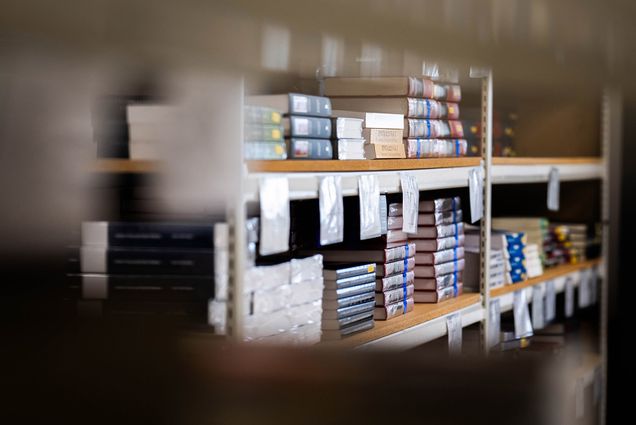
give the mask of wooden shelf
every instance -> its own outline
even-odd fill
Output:
[[[494,289],[492,289],[490,293],[491,297],[497,297],[520,290],[521,289],[536,285],[546,281],[552,279],[574,272],[593,267],[600,264],[600,259],[595,259],[576,264],[571,264],[563,265],[547,269],[545,271],[541,276],[529,279],[527,281],[520,283],[508,285]]]
[[[480,165],[480,158],[472,157],[463,157],[459,158],[440,158],[418,159],[396,159],[374,160],[269,160],[247,161],[247,165],[250,172],[283,172],[287,173],[298,172],[350,172],[373,171],[407,170],[464,167],[471,167]]]
[[[600,157],[493,157],[492,162],[493,165],[555,165],[559,164],[568,165],[568,164],[575,165],[587,164],[596,165],[600,165],[602,161]]]
[[[401,332],[441,317],[480,303],[480,295],[476,293],[463,294],[456,298],[437,304],[415,304],[413,311],[397,318],[385,321],[375,321],[373,329],[349,336],[339,341],[327,342],[323,342],[322,345],[329,346],[354,347],[359,346],[384,338],[390,337]]]
[[[156,161],[120,159],[98,159],[91,164],[90,171],[96,173],[148,173],[157,172],[160,168],[160,162]]]

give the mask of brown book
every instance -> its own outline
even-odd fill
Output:
[[[459,247],[450,249],[433,252],[426,252],[416,253],[414,261],[418,265],[432,265],[450,262],[451,261],[456,261],[464,258],[464,247],[460,246]]]
[[[325,95],[330,97],[343,96],[408,96],[432,98],[435,93],[435,84],[431,80],[413,77],[373,77],[369,78],[351,77],[337,77],[325,79]]]
[[[408,118],[437,119],[448,119],[455,120],[459,118],[459,104],[442,102],[436,100],[407,97],[337,97],[332,99],[332,103],[336,109],[370,112],[374,112],[400,114]]]
[[[363,130],[363,137],[368,144],[401,144],[403,141],[402,134],[403,136],[403,131],[398,129],[389,129],[371,128],[367,128]]]
[[[402,302],[405,298],[405,293],[407,299],[412,297],[414,290],[414,285],[408,285],[406,286],[387,291],[375,293],[375,306],[382,306],[398,302]]]
[[[438,291],[415,291],[413,297],[414,301],[418,303],[438,303],[458,296],[462,294],[462,285],[458,284],[457,286],[450,286],[446,288],[442,289]]]
[[[415,276],[419,278],[432,278],[437,277],[448,274],[460,272],[464,270],[464,259],[460,259],[456,262],[452,261],[435,265],[426,265],[420,266],[416,265],[414,269]]]
[[[463,284],[463,273],[461,272],[443,275],[433,278],[415,278],[414,283],[415,290],[422,291],[435,291],[443,289],[456,284]]]
[[[414,306],[414,298],[407,298],[406,302],[402,301],[396,303],[385,305],[386,306],[375,307],[373,316],[375,320],[388,320],[402,315],[413,310]]]
[[[414,256],[409,257],[409,258],[386,263],[381,263],[377,264],[376,271],[376,276],[380,277],[384,277],[393,275],[397,274],[401,274],[405,271],[413,271],[415,265],[415,261]],[[415,251],[413,251],[411,255],[416,255]]]
[[[374,144],[369,144],[365,145],[365,158],[370,159],[402,159],[406,157],[405,152],[404,145],[401,143],[397,144],[393,143],[378,143]]]

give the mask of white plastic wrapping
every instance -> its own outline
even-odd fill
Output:
[[[358,179],[359,195],[360,217],[359,223],[360,225],[360,239],[363,240],[379,237],[381,235],[380,212],[380,195],[378,178],[374,175],[361,175]]]
[[[403,209],[403,216],[402,231],[409,234],[416,234],[418,226],[419,198],[419,191],[416,178],[412,175],[407,173],[400,173],[400,178],[403,197],[402,207]]]
[[[253,315],[267,314],[273,312],[292,307],[313,302],[322,298],[323,284],[322,278],[292,284],[287,284],[265,291],[253,291],[249,295],[244,297],[245,311]]]
[[[319,184],[319,202],[320,224],[320,244],[324,246],[330,244],[338,243],[343,241],[344,214],[342,188],[341,185],[342,176],[327,176],[320,179]]]
[[[545,326],[544,315],[544,305],[543,290],[542,285],[537,285],[533,287],[532,310],[532,321],[533,329],[541,329]]]
[[[292,331],[294,328],[298,328],[302,326],[315,324],[319,327],[321,322],[322,310],[322,302],[320,300],[311,303],[298,306],[263,315],[254,315],[245,317],[244,334],[244,338],[248,341]]]
[[[215,223],[214,228],[214,260],[215,300],[227,300],[229,273],[229,225],[226,223]]]
[[[467,155],[467,141],[464,139],[433,139],[409,138],[404,140],[405,146],[405,151],[407,158],[413,158],[415,159],[424,158],[461,157]]]
[[[546,324],[554,320],[556,316],[556,297],[555,284],[553,280],[548,280],[545,285],[546,293],[545,300],[544,317]]]
[[[462,321],[460,313],[455,313],[447,316],[446,320],[448,339],[448,344],[449,354],[453,355],[457,355],[461,354],[462,346]]]
[[[490,323],[489,332],[487,336],[487,343],[489,349],[499,344],[500,340],[501,322],[501,315],[500,302],[499,298],[495,298],[490,300],[489,311],[489,319]]]
[[[552,167],[549,173],[548,182],[547,208],[552,211],[558,211],[559,209],[560,188],[559,171],[556,167]]]
[[[528,308],[526,297],[526,293],[523,289],[514,292],[513,305],[514,320],[515,334],[515,338],[529,337],[533,335],[533,330]]]
[[[275,289],[276,287],[290,283],[290,262],[285,262],[280,264],[269,266],[261,266],[249,268],[245,271],[244,278],[244,293],[247,294],[256,290],[265,291]]]
[[[569,318],[573,316],[574,312],[574,282],[571,276],[567,276],[565,282],[565,317]]]
[[[286,177],[268,177],[261,179],[260,185],[260,226],[261,228],[259,250],[261,255],[269,255],[289,251],[290,219],[289,194],[289,185]]]
[[[381,231],[381,235],[386,235],[388,232],[388,210],[387,199],[386,195],[380,195],[380,219]]]
[[[317,254],[303,259],[292,259],[290,263],[291,277],[291,283],[295,284],[306,281],[311,281],[319,279],[322,280],[323,274],[323,258],[321,254]]]
[[[254,217],[246,220],[246,227],[247,249],[247,256],[246,267],[253,267],[255,263],[256,257],[256,252],[258,240],[259,230],[259,217]]]
[[[474,223],[483,217],[483,182],[482,173],[480,168],[471,168],[468,173],[468,179],[470,199],[471,223]]]

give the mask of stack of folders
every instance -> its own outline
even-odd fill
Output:
[[[82,244],[80,248],[79,265],[80,274],[74,276],[81,286],[82,299],[99,300],[107,313],[136,314],[153,313],[170,315],[207,323],[207,303],[214,293],[214,226],[209,224],[143,223],[139,222],[83,222],[81,233]]]
[[[474,243],[474,239],[467,239],[465,249],[465,267],[463,276],[464,288],[469,288],[474,291],[479,291],[480,279],[480,255],[479,246],[473,246],[469,245],[469,241]],[[490,289],[504,286],[505,282],[505,262],[504,255],[502,250],[491,250],[489,273]],[[466,230],[467,234],[470,231]]]
[[[270,266],[257,266],[246,269],[244,279],[244,323],[243,336],[245,341],[258,341],[268,343],[295,344],[306,345],[320,342],[321,328],[323,285],[323,273],[322,256],[315,255],[304,259],[297,259]]]
[[[325,79],[325,94],[331,97],[335,109],[396,114],[400,114],[406,117],[402,135],[406,156],[410,158],[443,157],[462,156],[466,155],[467,145],[463,132],[463,126],[459,120],[459,107],[458,103],[461,99],[461,90],[458,84],[439,84],[431,80],[414,77],[338,78]],[[377,147],[372,150],[378,151]]]
[[[406,234],[400,230],[388,230],[386,235],[360,243],[358,248],[342,249],[332,249],[321,251],[327,261],[368,262],[372,262],[376,264],[374,279],[375,296],[374,301],[374,320],[387,320],[410,312],[413,308],[413,295],[415,243],[406,240]]]
[[[358,119],[363,119],[363,127],[362,132],[364,155],[366,159],[396,159],[405,158],[404,147],[402,143],[402,136],[404,125],[404,116],[400,114],[361,112],[339,110],[334,110],[333,115],[339,118]]]
[[[554,237],[557,253],[561,254],[564,263],[576,264],[586,259],[587,238],[588,230],[587,225],[583,224],[560,223],[558,224],[554,223],[549,227]]]
[[[373,313],[375,302],[375,293],[376,267],[375,263],[325,263],[323,274],[324,280],[322,324],[322,340],[337,340],[357,332],[373,328]]]
[[[287,93],[289,94],[250,96],[247,101],[251,105],[273,108],[282,112],[284,116],[283,121],[284,133],[289,159],[333,159],[332,145],[330,140],[332,132],[331,121],[331,103],[329,98],[295,93]]]
[[[351,117],[340,116],[332,118],[332,126],[333,148],[336,158],[340,160],[361,160],[365,159],[364,152],[364,148],[363,127],[364,119]]]
[[[462,293],[462,273],[464,269],[464,233],[462,219],[462,213],[459,197],[423,201],[419,203],[418,230],[416,236],[410,236],[411,242],[415,243],[417,253],[414,260],[415,287],[414,298],[415,302],[436,303],[451,298],[456,297]],[[389,209],[389,227],[398,225],[402,211],[402,204],[390,204]]]
[[[244,155],[246,160],[283,160],[287,158],[287,152],[284,140],[284,131],[282,123],[282,116],[281,112],[270,107],[246,105],[244,108],[244,145],[245,151]]]
[[[169,106],[158,104],[129,104],[127,107],[127,116],[129,140],[129,155],[130,159],[141,160],[161,160],[162,145],[170,141],[170,132],[175,130],[171,123],[173,118],[174,110]]]

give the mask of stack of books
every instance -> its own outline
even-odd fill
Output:
[[[107,313],[138,315],[149,313],[167,315],[203,324],[207,323],[207,301],[214,296],[214,226],[209,224],[142,223],[138,222],[82,222],[79,258],[79,274],[73,275],[73,279],[81,288],[81,295],[83,300],[99,300]]]
[[[127,107],[127,116],[129,140],[129,158],[137,160],[161,160],[162,145],[168,141],[170,132],[175,129],[171,124],[174,112],[173,108],[165,105],[157,104],[129,104]]]
[[[367,262],[376,264],[374,276],[375,300],[374,320],[387,320],[412,311],[413,307],[413,296],[415,244],[411,241],[406,241],[406,234],[399,230],[388,230],[386,235],[366,241],[359,241],[355,244],[345,244],[339,247],[326,249],[320,251],[326,261],[337,262]]]
[[[320,342],[321,330],[323,283],[323,273],[322,256],[315,255],[304,259],[296,259],[269,266],[256,266],[245,270],[243,299],[245,312],[243,334],[244,341],[306,345]]]
[[[506,273],[505,276],[506,280],[505,284],[513,284],[525,281],[528,277],[526,267],[526,259],[525,255],[526,243],[526,238],[524,232],[516,232],[498,231],[494,230],[492,233],[491,248],[496,249],[503,250],[505,260],[504,264]]]
[[[404,116],[400,114],[362,112],[339,110],[334,110],[333,115],[339,118],[358,119],[363,119],[363,124],[362,137],[364,141],[364,155],[366,159],[398,159],[405,158],[405,154],[404,147],[402,143],[402,137],[404,126]]]
[[[333,117],[332,122],[333,149],[336,159],[343,160],[361,160],[365,159],[364,152],[364,145],[365,141],[362,135],[364,119],[348,117]]]
[[[525,234],[526,244],[524,251],[526,272],[529,278],[537,277],[543,274],[543,266],[545,259],[544,243],[548,235],[549,229],[549,223],[546,218],[536,217],[503,217],[492,219],[492,228],[513,232],[522,232]]]
[[[375,263],[326,263],[323,270],[324,286],[323,296],[322,335],[322,340],[336,340],[358,332],[373,328],[373,313],[375,302],[375,291],[376,269]]]
[[[409,240],[415,244],[417,253],[414,260],[415,265],[414,298],[415,302],[435,303],[461,295],[463,286],[462,273],[464,269],[464,235],[462,219],[462,213],[459,197],[420,201],[419,205],[418,226],[417,234]],[[395,217],[402,214],[402,204],[389,204],[389,222]]]
[[[245,125],[244,130],[244,157],[248,160],[283,160],[287,158],[287,151],[284,140],[284,129],[282,123],[282,114],[277,110],[267,107],[246,105],[244,108],[244,121]]]
[[[431,80],[414,77],[405,77],[349,78],[339,77],[325,79],[325,94],[331,97],[335,109],[354,111],[400,114],[406,117],[402,133],[406,156],[410,158],[443,157],[464,156],[467,150],[467,143],[464,137],[462,124],[459,120],[459,107],[458,103],[461,99],[461,90],[458,84],[438,84]]]
[[[465,288],[478,292],[480,288],[480,271],[481,263],[479,246],[468,245],[475,242],[474,238],[467,238],[465,248],[465,265],[463,283]],[[492,289],[505,286],[505,260],[503,250],[491,250],[489,274],[490,288]],[[467,234],[472,231],[466,230]]]
[[[516,130],[518,118],[517,114],[510,110],[497,109],[493,111],[492,131],[493,151],[493,156],[501,157],[507,157],[516,156],[515,147]],[[462,109],[462,122],[468,146],[468,155],[473,156],[479,156],[481,151],[481,109],[466,107]]]
[[[333,159],[332,145],[330,140],[332,132],[331,125],[331,103],[329,98],[295,93],[287,94],[251,96],[247,99],[247,104],[272,108],[283,113],[284,117],[283,122],[285,140],[287,145],[288,159]]]

